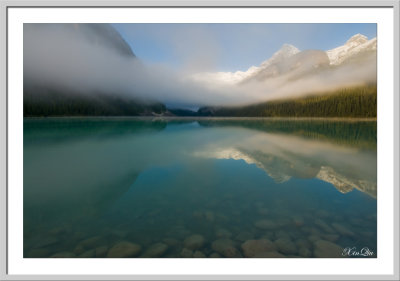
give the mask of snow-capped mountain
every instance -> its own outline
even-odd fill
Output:
[[[289,44],[284,44],[279,50],[272,55],[272,57],[265,61],[261,63],[260,68],[265,68],[271,65],[281,62],[286,59],[300,52],[300,50],[294,46]]]
[[[264,61],[258,66],[251,66],[247,71],[225,72],[212,72],[200,73],[196,74],[192,77],[195,81],[204,82],[217,82],[231,84],[236,84],[241,82],[259,73],[263,70],[274,65],[279,63],[300,52],[297,48],[289,44],[284,44],[279,50],[272,55],[272,57]]]
[[[301,51],[293,45],[285,44],[268,59],[263,62],[258,66],[251,66],[247,71],[225,72],[215,72],[199,73],[192,76],[192,79],[199,82],[207,82],[227,84],[239,84],[248,82],[254,80],[263,81],[275,77],[288,74],[292,77],[298,78],[309,73],[314,73],[317,68],[325,69],[331,66],[337,66],[356,58],[363,60],[365,55],[376,55],[376,37],[370,40],[365,36],[360,34],[356,34],[349,39],[345,44],[336,48],[327,51],[315,50],[309,50]]]
[[[326,51],[330,61],[330,65],[337,65],[341,64],[350,58],[356,55],[367,52],[372,51],[376,51],[377,46],[377,42],[376,37],[370,40],[365,36],[360,34],[356,34],[349,39],[345,44],[336,48]]]
[[[317,178],[323,181],[330,183],[338,190],[342,193],[347,193],[355,189],[356,189],[369,195],[374,198],[376,198],[377,192],[377,187],[376,183],[370,181],[353,179],[347,177],[343,175],[336,172],[332,167],[322,166],[319,172],[316,177]]]

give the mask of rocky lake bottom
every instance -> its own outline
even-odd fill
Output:
[[[109,119],[68,118],[24,119],[24,258],[330,258],[377,257],[377,232],[376,121],[235,119],[221,120],[156,120],[121,118]]]

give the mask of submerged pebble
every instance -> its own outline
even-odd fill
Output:
[[[325,241],[326,240],[333,242],[336,242],[340,237],[340,235],[336,234],[323,234],[322,237]]]
[[[215,252],[214,252],[210,254],[209,257],[210,258],[221,258],[221,255]]]
[[[215,232],[215,236],[218,238],[230,238],[232,235],[232,233],[226,229],[224,228],[217,228]]]
[[[320,228],[325,232],[329,233],[333,233],[335,232],[332,227],[331,227],[325,222],[321,219],[316,219],[315,221],[314,219],[314,224],[318,226]]]
[[[246,231],[243,231],[239,233],[235,238],[237,240],[243,242],[247,240],[250,240],[254,238],[254,234],[250,232]]]
[[[197,250],[197,251],[194,252],[193,257],[194,258],[206,258],[206,255],[202,252]]]
[[[353,232],[344,226],[338,223],[332,223],[332,227],[340,234],[345,236],[349,236],[351,237],[355,236],[354,232]]]
[[[194,250],[201,248],[204,244],[205,243],[205,239],[202,235],[198,234],[195,234],[188,237],[184,240],[184,246],[189,249]]]
[[[106,243],[105,239],[101,236],[95,236],[86,239],[80,242],[77,246],[77,248],[90,249],[94,248],[98,246],[103,245]]]
[[[172,247],[177,245],[180,244],[180,241],[174,238],[165,238],[161,241],[163,242],[169,246],[173,246]]]
[[[94,249],[90,250],[89,250],[83,253],[78,256],[80,258],[92,258],[96,257],[96,250]]]
[[[127,241],[123,241],[116,244],[108,251],[107,256],[109,258],[123,258],[136,257],[141,251],[141,246]]]
[[[35,248],[37,249],[33,249],[28,252],[26,257],[31,258],[44,258],[49,256],[50,252],[51,251],[45,248]]]
[[[291,254],[295,254],[297,253],[297,249],[296,245],[293,241],[288,238],[280,238],[275,241],[274,242],[274,243],[277,247],[278,251],[284,254],[291,255]]]
[[[77,256],[74,253],[70,252],[60,252],[55,254],[51,256],[49,257],[51,258],[74,258]]]
[[[342,254],[343,248],[338,245],[326,240],[319,240],[314,242],[314,256],[318,258],[339,258],[343,257]]]
[[[221,239],[215,240],[212,244],[212,249],[217,252],[223,256],[227,258],[238,258],[242,257],[242,256],[238,250],[236,249],[235,244],[232,240],[228,239],[224,238],[226,239]]]
[[[162,256],[168,249],[168,245],[167,245],[163,243],[157,243],[152,245],[143,253],[144,254],[140,257],[147,258],[157,258]]]
[[[284,258],[286,257],[282,254],[278,252],[274,251],[269,251],[271,252],[265,252],[259,253],[252,257],[255,258]]]
[[[268,230],[272,229],[276,229],[278,226],[274,221],[270,220],[261,220],[257,221],[253,224],[258,228]]]
[[[96,258],[102,258],[106,256],[107,255],[108,247],[106,246],[99,246],[101,247],[97,247],[95,250],[96,254],[95,253]]]
[[[305,247],[300,247],[298,253],[301,257],[308,258],[312,256],[312,253],[310,249]]]
[[[180,253],[180,256],[183,258],[192,258],[193,256],[193,251],[189,249],[185,248],[184,247]]]
[[[254,257],[259,254],[272,251],[276,251],[277,248],[275,244],[271,241],[267,239],[260,239],[258,240],[249,240],[243,243],[241,246],[242,249],[245,257],[251,258]]]

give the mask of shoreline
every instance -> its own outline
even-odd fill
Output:
[[[157,121],[190,120],[214,120],[218,121],[229,120],[235,121],[236,120],[240,121],[245,120],[253,121],[270,120],[277,120],[300,121],[321,121],[319,120],[328,121],[338,121],[355,122],[359,121],[372,122],[377,121],[376,117],[320,117],[227,117],[205,116],[51,116],[45,117],[33,116],[31,117],[23,117],[24,120],[46,120],[69,119],[75,119],[98,120],[132,120]]]

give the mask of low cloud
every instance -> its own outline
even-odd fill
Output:
[[[331,90],[341,87],[376,81],[376,62],[374,56],[364,61],[313,73],[300,78],[289,75],[284,75],[263,81],[254,81],[238,85],[228,84],[210,81],[195,81],[192,77],[193,71],[189,65],[181,71],[174,71],[166,66],[152,65],[132,56],[125,55],[115,49],[119,47],[100,42],[94,37],[88,39],[88,32],[80,30],[82,25],[66,24],[24,24],[24,82],[26,86],[36,85],[62,89],[83,94],[109,93],[149,100],[155,100],[177,107],[196,107],[206,105],[234,105],[247,104],[274,99],[303,95],[313,92]],[[199,56],[193,56],[193,64],[201,64],[202,69],[213,62],[199,60]],[[218,46],[204,46],[205,51],[217,50]],[[216,54],[210,54],[211,59]]]

